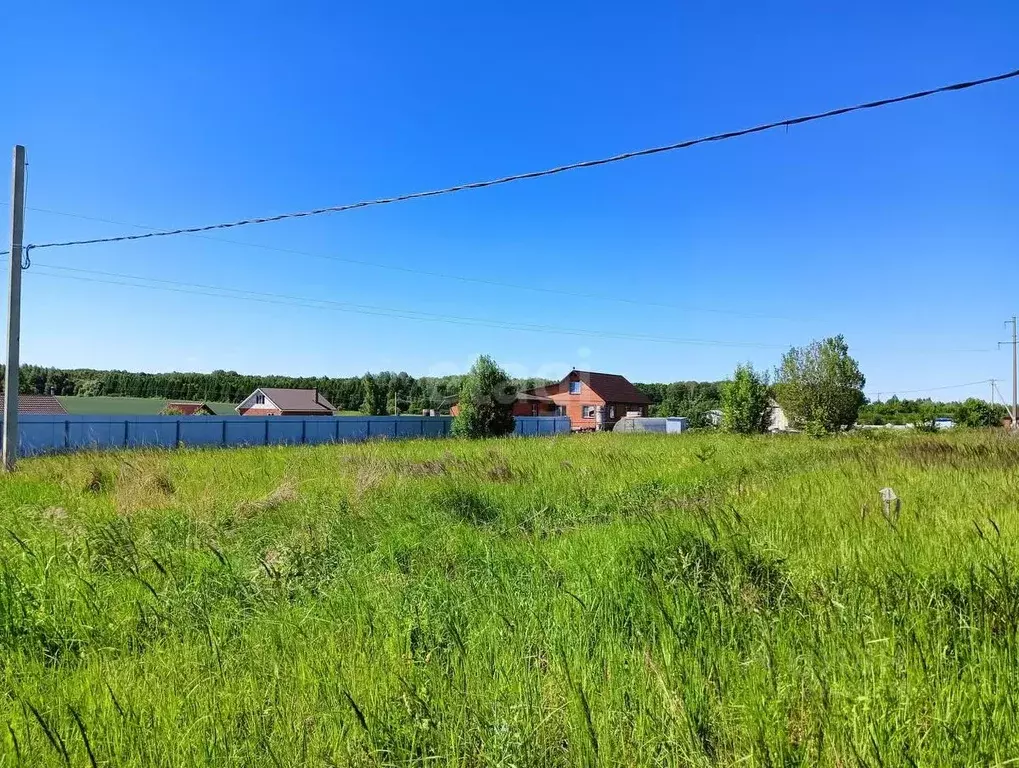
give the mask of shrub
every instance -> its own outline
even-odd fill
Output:
[[[775,376],[775,396],[793,425],[803,427],[812,421],[827,431],[836,431],[853,426],[864,402],[863,387],[866,381],[856,361],[848,353],[848,346],[840,335],[815,342],[806,347],[794,348],[785,354]]]
[[[769,404],[767,376],[754,370],[749,363],[737,367],[732,380],[724,383],[721,390],[722,410],[722,426],[726,431],[743,434],[748,434],[765,432],[769,425]]]
[[[516,392],[506,373],[489,356],[480,356],[460,385],[458,412],[453,422],[452,432],[455,436],[473,438],[494,437],[512,433],[516,424],[512,412],[512,406],[516,396]]]

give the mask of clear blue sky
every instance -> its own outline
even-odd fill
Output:
[[[994,349],[1019,301],[1004,275],[1019,251],[1019,80],[801,127],[489,190],[224,232],[231,240],[401,267],[629,298],[633,303],[570,297],[455,281],[190,237],[36,252],[35,262],[433,313],[608,332],[747,342],[751,347],[696,346],[506,330],[266,304],[55,278],[36,268],[25,275],[23,361],[50,365],[336,375],[391,368],[419,375],[463,370],[478,353],[490,353],[516,374],[559,376],[573,365],[656,381],[724,378],[741,359],[770,369],[785,346],[843,332],[876,393],[1010,376],[1010,356]],[[332,205],[549,167],[1019,68],[1019,4],[999,2],[854,3],[837,11],[818,2],[721,4],[711,3],[306,3],[98,3],[14,4],[3,12],[8,39],[0,54],[6,77],[0,145],[26,144],[29,154],[28,242],[111,235],[139,230],[33,210],[37,208],[157,227],[185,226]],[[987,395],[982,386],[939,393],[946,396]]]

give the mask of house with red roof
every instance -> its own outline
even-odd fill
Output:
[[[616,421],[630,413],[646,417],[651,400],[623,376],[616,374],[573,370],[559,382],[519,392],[514,402],[512,411],[514,416],[569,416],[573,431],[609,429]],[[458,412],[458,405],[453,405],[450,411],[455,417]]]
[[[550,399],[555,407],[555,415],[568,416],[571,421],[571,428],[576,431],[602,429],[608,429],[627,414],[647,416],[650,400],[622,375],[578,370],[574,369],[558,383],[525,391],[523,395],[532,395]]]

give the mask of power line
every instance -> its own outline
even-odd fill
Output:
[[[765,319],[801,322],[811,319],[802,317],[795,318],[787,316],[727,309],[683,305],[634,299],[619,296],[571,291],[552,287],[520,284],[485,278],[479,278],[401,266],[314,252],[190,233],[184,233],[188,236],[215,242],[331,261],[441,279],[571,297],[677,310],[729,315],[757,319]],[[33,211],[97,222],[138,228],[158,232],[164,230],[144,225],[41,208],[29,208]]]
[[[934,387],[905,390],[898,390],[890,389],[878,391],[872,391],[867,394],[888,394],[892,395],[920,393],[960,388],[990,383],[991,379],[972,382]]]
[[[788,345],[738,341],[665,337],[642,334],[561,327],[513,321],[492,320],[465,316],[440,314],[416,310],[355,303],[278,293],[265,292],[208,284],[187,282],[122,273],[35,262],[33,271],[43,276],[139,288],[159,289],[218,298],[231,298],[312,309],[325,309],[400,319],[421,320],[480,326],[508,330],[517,330],[666,343],[741,348],[788,349]],[[938,346],[938,352],[987,353],[988,349],[967,349],[947,350]],[[51,270],[78,275],[99,276],[97,278],[37,272],[36,269]],[[156,283],[160,285],[149,285],[144,283]]]
[[[584,168],[589,168],[691,147],[702,144],[732,139],[780,128],[803,124],[856,112],[919,99],[942,93],[962,90],[1019,77],[1017,70],[975,80],[959,82],[931,89],[808,115],[771,122],[752,127],[619,154],[599,159],[577,162],[542,170],[511,175],[489,180],[467,183],[433,190],[417,192],[341,205],[208,225],[130,235],[38,244],[35,248],[52,248],[118,242],[197,233],[320,215],[438,196],[464,191],[501,185],[513,182],[550,176]]]
[[[720,340],[675,338],[617,332],[605,332],[586,329],[568,328],[459,316],[443,315],[412,310],[337,302],[328,300],[259,292],[193,283],[36,263],[32,273],[46,277],[207,296],[215,298],[228,298],[312,309],[321,309],[401,319],[496,328],[496,329],[627,340],[645,341],[683,345],[783,349],[786,345]],[[37,268],[103,276],[97,277],[39,272]],[[155,282],[158,286],[125,280]]]

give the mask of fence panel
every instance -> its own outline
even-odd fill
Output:
[[[181,418],[178,422],[180,426],[180,443],[185,446],[220,446],[224,444],[224,430],[225,424],[224,420],[211,417],[204,417],[191,419]]]
[[[366,416],[338,417],[154,416],[56,415],[26,415],[19,417],[19,453],[24,456],[70,450],[144,447],[293,445],[338,442],[357,442],[373,439],[441,438],[450,435],[452,418],[448,417]],[[570,432],[570,422],[566,417],[517,417],[514,434],[524,436]]]

